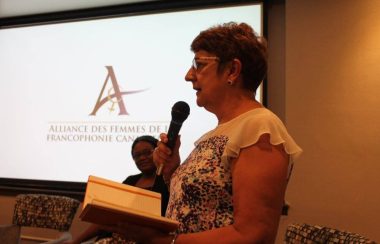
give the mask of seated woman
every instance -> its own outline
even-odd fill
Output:
[[[152,154],[157,145],[158,140],[152,136],[144,135],[135,139],[132,145],[131,150],[132,157],[137,167],[141,172],[140,174],[128,176],[123,182],[123,184],[131,185],[156,192],[161,193],[161,215],[164,216],[168,202],[169,194],[168,189],[162,177],[163,176],[156,176],[156,167],[153,161]],[[110,232],[102,230],[98,225],[92,224],[91,226],[70,242],[66,244],[77,244],[91,239],[96,237],[96,243],[112,243],[110,242],[124,243],[117,235],[114,235]]]

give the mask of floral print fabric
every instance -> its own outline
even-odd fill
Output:
[[[188,158],[175,173],[172,178],[173,184],[171,184],[171,198],[172,200],[167,209],[167,217],[171,218],[175,217],[180,223],[179,232],[198,232],[221,227],[233,223],[232,188],[232,183],[231,172],[225,168],[221,161],[221,157],[228,138],[223,136],[217,136],[204,141],[198,144]],[[174,201],[178,204],[173,205]]]

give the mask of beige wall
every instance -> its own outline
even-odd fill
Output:
[[[291,204],[290,214],[284,222],[305,222],[338,228],[360,233],[380,242],[379,222],[380,218],[380,59],[380,0],[320,0],[316,1],[288,0],[286,4],[285,44],[286,48],[285,62],[286,100],[285,108],[286,122],[289,130],[304,150],[304,154],[296,164],[292,178],[288,188],[287,199]]]
[[[270,71],[268,79],[268,106],[283,119],[292,135],[304,150],[304,154],[296,164],[287,192],[287,199],[291,205],[289,216],[282,218],[277,244],[282,242],[285,227],[289,223],[294,222],[324,225],[360,233],[380,242],[379,222],[380,218],[380,161],[380,17],[380,0],[287,0],[285,5],[275,4],[270,8],[269,38],[270,56]],[[4,196],[0,195],[0,224],[10,223],[13,197]],[[71,231],[76,235],[86,224],[80,222],[76,217]]]

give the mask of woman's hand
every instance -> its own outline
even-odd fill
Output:
[[[157,168],[159,168],[161,164],[162,165],[163,165],[162,173],[165,179],[170,179],[170,178],[172,174],[179,165],[180,164],[180,160],[179,149],[181,143],[180,140],[180,136],[178,136],[174,147],[172,151],[166,144],[168,140],[167,134],[163,133],[161,134],[160,135],[160,140],[157,145],[153,153],[153,160]]]

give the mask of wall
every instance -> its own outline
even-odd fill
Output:
[[[285,62],[286,97],[285,112],[288,129],[303,149],[305,153],[296,164],[288,189],[287,198],[291,206],[290,213],[285,222],[303,222],[328,226],[356,232],[371,238],[379,242],[380,196],[379,192],[380,182],[379,174],[380,170],[380,125],[380,65],[380,1],[366,0],[337,0],[333,1],[325,0],[312,1],[296,0],[288,0],[286,4],[285,45],[286,49]]]

